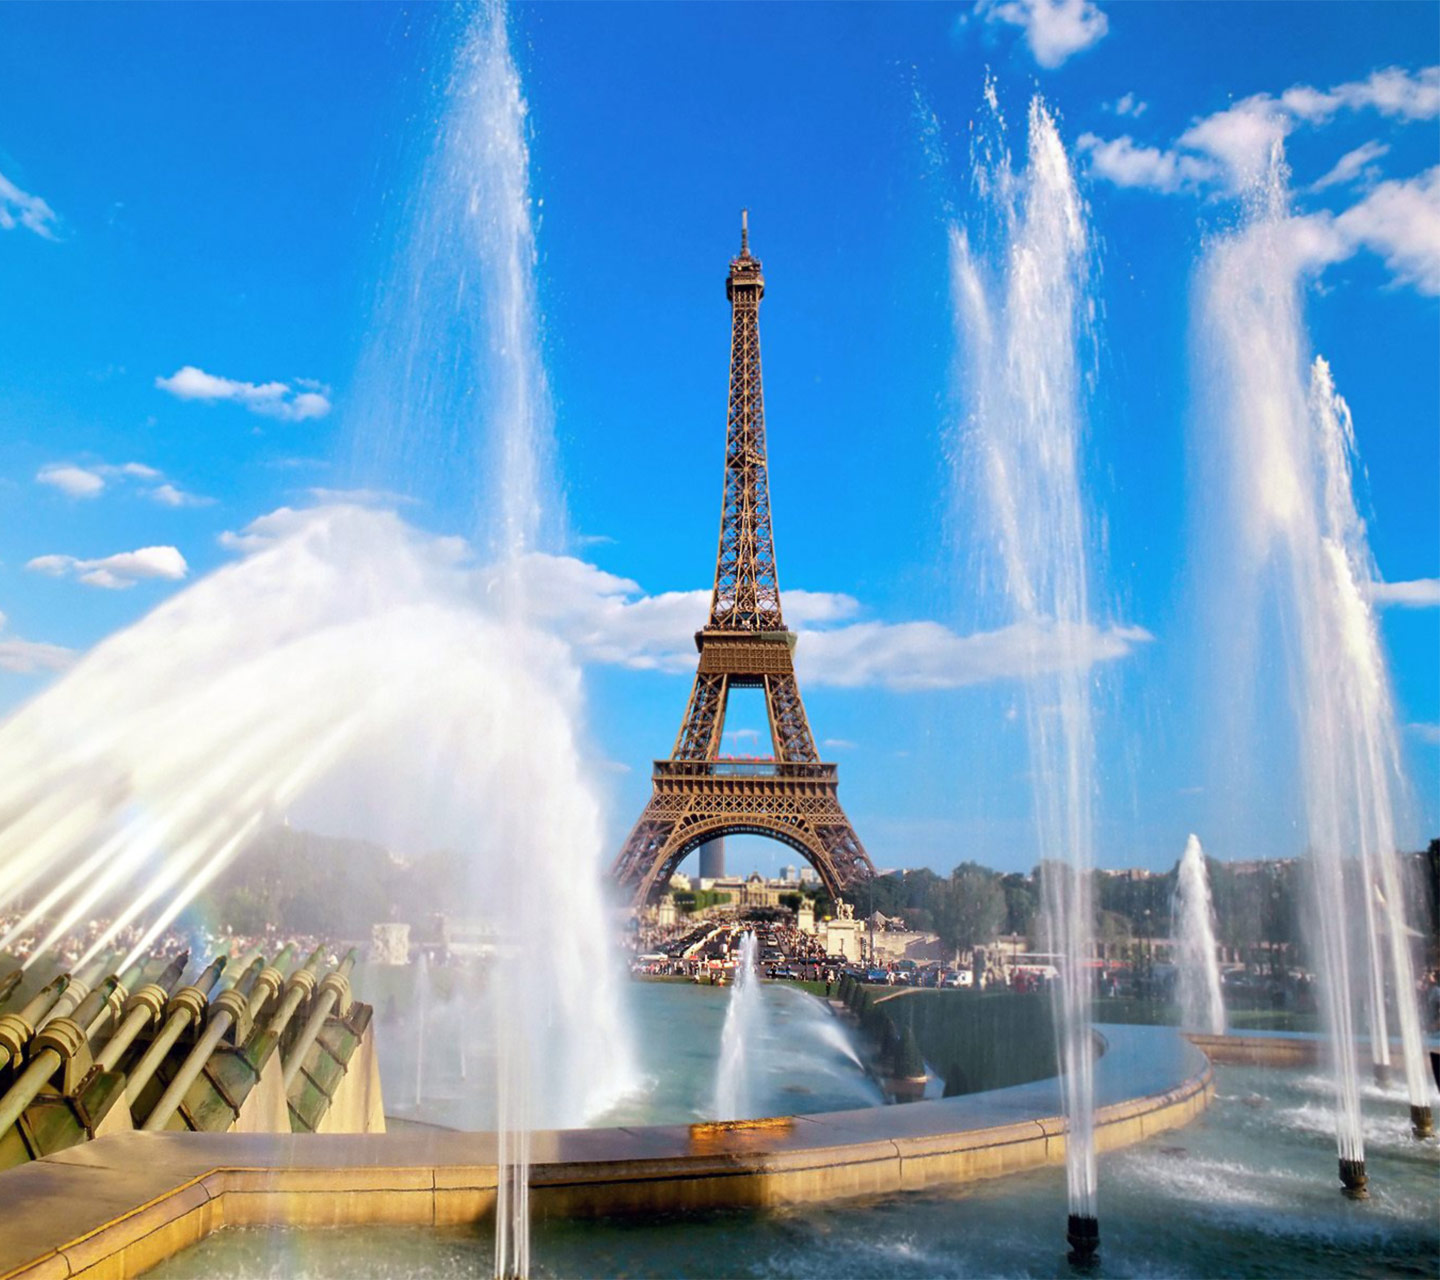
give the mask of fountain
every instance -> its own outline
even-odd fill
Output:
[[[1205,857],[1198,836],[1190,834],[1181,860],[1172,905],[1173,930],[1178,946],[1177,998],[1184,1027],[1220,1036],[1225,1030],[1225,1011],[1222,997],[1215,934],[1215,924]]]
[[[735,964],[735,975],[725,1019],[715,1091],[714,1118],[724,1121],[750,1118],[753,1114],[752,1082],[753,1060],[763,1016],[756,965],[759,944],[753,930],[742,934]]]
[[[474,1222],[493,1213],[493,1272],[504,1277],[531,1273],[531,1204],[550,1214],[645,1210],[650,1193],[687,1213],[685,1231],[542,1224],[543,1266],[564,1273],[594,1271],[619,1258],[634,1273],[675,1274],[703,1254],[716,1269],[832,1274],[1053,1273],[1055,1259],[1030,1224],[1061,1194],[1045,1168],[1063,1131],[1071,1262],[1086,1267],[1098,1254],[1097,1176],[1107,1175],[1107,1248],[1138,1270],[1238,1271],[1255,1261],[1292,1266],[1294,1245],[1373,1262],[1376,1236],[1313,1211],[1318,1181],[1292,1172],[1313,1154],[1315,1091],[1305,1077],[1270,1090],[1256,1109],[1257,1072],[1223,1075],[1217,1125],[1125,1154],[1112,1148],[1193,1119],[1214,1087],[1196,1053],[1165,1028],[1106,1028],[1110,1051],[1096,1063],[1088,1011],[1092,856],[1091,555],[1081,489],[1081,359],[1090,301],[1088,221],[1051,113],[1037,98],[1029,109],[1027,161],[1015,172],[1002,143],[981,140],[979,225],[951,230],[952,279],[972,401],[966,443],[1002,570],[1014,638],[1030,647],[1027,712],[1048,925],[1061,965],[1055,989],[1062,1078],[894,1109],[878,1107],[853,1046],[819,1001],[755,977],[755,936],[745,935],[732,991],[656,985],[651,1036],[677,1057],[691,1049],[676,1010],[710,1018],[716,1055],[686,1066],[703,1083],[663,1117],[616,1115],[636,1098],[598,886],[600,810],[578,740],[581,680],[568,650],[527,617],[522,562],[564,522],[549,476],[550,418],[539,340],[522,94],[500,5],[461,14],[454,69],[358,384],[353,465],[365,479],[397,478],[434,497],[487,494],[464,522],[470,545],[424,533],[389,513],[347,503],[262,518],[233,540],[244,556],[110,640],[0,730],[0,895],[24,894],[32,907],[12,937],[48,921],[39,956],[83,919],[112,913],[67,983],[20,1007],[37,1022],[58,1007],[103,1017],[103,974],[127,970],[257,831],[291,810],[347,816],[401,849],[451,842],[470,853],[470,880],[459,891],[495,927],[483,992],[463,995],[423,958],[417,966],[415,1060],[400,1047],[397,1078],[428,1103],[442,1102],[451,1056],[425,1040],[426,1015],[489,1030],[483,1071],[489,1133],[356,1135],[352,1167],[323,1165],[338,1149],[306,1134],[250,1144],[236,1184],[200,1168],[225,1222],[296,1223],[305,1179],[355,1180],[333,1202],[358,1216],[327,1247],[358,1250],[347,1274],[385,1257],[399,1271],[474,1267]],[[1393,728],[1363,585],[1369,572],[1348,486],[1349,414],[1320,365],[1307,402],[1325,480],[1321,537],[1297,614],[1317,628],[1304,679],[1326,668],[1347,702],[1317,713],[1317,741],[1363,746],[1368,833],[1354,842],[1315,819],[1308,829],[1331,888],[1350,891],[1338,854],[1350,848],[1362,897],[1355,938],[1338,930],[1339,966],[1365,946],[1372,1039],[1386,1053],[1386,979],[1403,996],[1408,953],[1394,853],[1393,800],[1373,775],[1393,767]],[[122,1024],[178,1056],[261,1011],[305,1042],[334,1005],[267,976],[259,959],[210,967],[193,986],[128,1011]],[[1371,1121],[1376,1167],[1366,1169],[1358,1102],[1340,1170],[1355,1193],[1383,1169],[1388,1191],[1365,1208],[1397,1235],[1396,1270],[1431,1257],[1432,1180]],[[793,1051],[813,1084],[820,1046],[839,1066],[832,1091],[811,1108],[764,1079],[763,1062]],[[113,1150],[224,1160],[203,1144],[119,1147],[82,1162],[88,1182],[124,1177]],[[86,1222],[77,1238],[90,1259],[134,1246],[120,1225]],[[1225,334],[1235,363],[1254,333],[1284,343],[1286,314]],[[1251,271],[1250,287],[1267,287],[1264,259],[1225,264],[1222,240],[1213,274]],[[122,930],[141,922],[143,939],[116,964],[102,963]],[[768,1131],[707,1123],[759,1114],[793,1117]],[[1201,887],[1185,883],[1182,915],[1208,926]],[[357,1219],[425,1224],[382,1241]],[[1308,764],[1314,795],[1339,768],[1339,755]],[[269,1236],[234,1228],[209,1260]],[[1333,612],[1359,642],[1337,662]],[[410,1192],[374,1186],[376,1168],[404,1174]],[[856,1194],[891,1197],[868,1207],[825,1203]],[[1397,1011],[1409,1075],[1411,1040],[1403,998]],[[1184,862],[1203,876],[1203,854],[1193,837]],[[146,1204],[147,1228],[170,1210],[162,1198]],[[616,1128],[565,1132],[602,1114]],[[996,1184],[978,1180],[1025,1167],[1031,1174]],[[770,1218],[753,1206],[789,1202],[793,1209]],[[201,1260],[206,1274],[246,1270]]]
[[[1030,669],[1025,688],[1038,844],[1044,871],[1044,908],[1052,951],[1060,956],[1056,996],[1067,1120],[1068,1232],[1072,1261],[1086,1265],[1098,1251],[1090,1006],[1093,729],[1086,643],[1091,630],[1088,539],[1081,488],[1082,398],[1081,347],[1087,335],[1089,246],[1085,209],[1052,116],[1037,95],[1029,105],[1026,168],[1012,170],[992,81],[985,88],[991,119],[977,147],[975,186],[986,225],[977,240],[962,226],[951,227],[951,272],[955,321],[962,345],[967,414],[960,444],[973,469],[1018,640],[1029,647]]]
[[[1353,424],[1323,359],[1310,360],[1300,295],[1301,267],[1288,206],[1288,174],[1278,144],[1266,174],[1250,194],[1245,223],[1212,244],[1197,276],[1196,302],[1202,384],[1213,389],[1198,443],[1212,509],[1220,513],[1207,532],[1225,580],[1215,611],[1220,632],[1241,642],[1236,671],[1258,670],[1258,617],[1276,616],[1285,646],[1268,656],[1292,674],[1291,701],[1299,783],[1314,888],[1313,941],[1335,1069],[1336,1137],[1342,1185],[1350,1195],[1365,1193],[1366,1169],[1356,1054],[1356,1004],[1365,1003],[1377,1065],[1388,1057],[1386,963],[1401,1033],[1407,1090],[1417,1136],[1429,1129],[1429,1094],[1397,859],[1397,813],[1402,785],[1389,679],[1367,588],[1376,575],[1352,493]]]

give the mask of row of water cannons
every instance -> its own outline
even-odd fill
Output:
[[[0,1168],[43,1155],[106,1132],[128,1129],[227,1129],[233,1126],[248,1095],[267,1071],[279,1070],[293,1128],[313,1128],[331,1095],[325,1087],[309,1089],[310,1106],[296,1108],[307,1081],[301,1069],[318,1057],[317,1042],[328,1023],[339,1019],[340,1042],[351,1052],[370,1023],[370,1007],[352,1004],[348,979],[358,957],[354,949],[326,973],[322,947],[297,966],[293,944],[267,965],[259,954],[232,964],[218,956],[192,982],[182,985],[189,955],[140,961],[119,973],[105,973],[115,957],[104,957],[75,974],[60,975],[21,1005],[17,997],[25,974],[17,969],[0,981]],[[331,1080],[348,1065],[331,1050]]]

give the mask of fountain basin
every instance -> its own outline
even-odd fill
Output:
[[[134,1276],[224,1226],[446,1225],[479,1220],[494,1211],[497,1143],[493,1134],[413,1130],[381,1135],[131,1133],[104,1138],[0,1175],[0,1196],[8,1207],[0,1233],[0,1278]],[[954,1185],[1062,1162],[1066,1144],[1056,1079],[981,1094],[895,1106],[791,1117],[763,1126],[663,1126],[538,1132],[532,1138],[531,1205],[539,1216],[599,1216],[801,1204]],[[1109,1151],[1184,1124],[1204,1110],[1214,1090],[1208,1061],[1171,1028],[1105,1027],[1106,1053],[1096,1062],[1098,1148]]]

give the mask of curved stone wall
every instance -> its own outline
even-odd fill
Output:
[[[492,1212],[496,1189],[495,1135],[431,1130],[379,1135],[277,1135],[133,1133],[98,1140],[0,1175],[0,1279],[134,1276],[225,1225],[445,1224],[476,1220]],[[792,1204],[954,1185],[1063,1161],[1065,1140],[1055,1079],[993,1092],[905,1105],[747,1123],[541,1132],[532,1136],[532,1208],[540,1215],[648,1213]],[[1106,1052],[1096,1063],[1097,1145],[1104,1152],[1184,1124],[1205,1109],[1213,1089],[1208,1060],[1170,1028],[1106,1027]]]

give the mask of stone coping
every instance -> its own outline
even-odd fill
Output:
[[[102,1138],[0,1174],[0,1280],[132,1277],[226,1225],[449,1224],[478,1220],[493,1210],[497,1178],[495,1135],[434,1129],[372,1135],[129,1133]],[[1057,1079],[977,1095],[736,1125],[659,1126],[536,1132],[531,1138],[531,1211],[543,1216],[667,1213],[802,1203],[954,1185],[1064,1161],[1065,1142]],[[1204,1110],[1214,1089],[1208,1059],[1169,1027],[1104,1027],[1107,1050],[1096,1062],[1097,1148],[1108,1151],[1185,1123]]]

